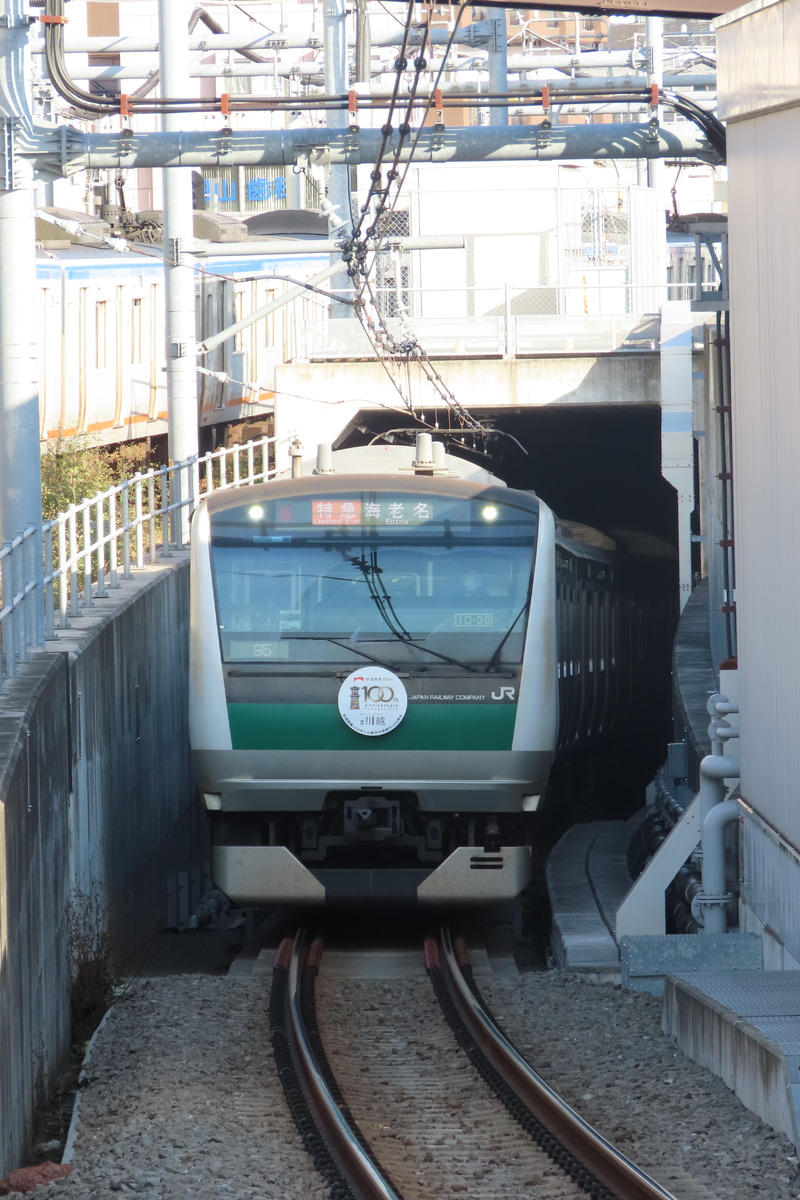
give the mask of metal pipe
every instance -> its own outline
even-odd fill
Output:
[[[705,817],[702,828],[703,861],[702,866],[702,891],[696,894],[692,903],[692,911],[698,910],[703,916],[704,933],[725,933],[727,924],[726,908],[732,894],[726,892],[726,879],[724,833],[726,826],[739,817],[739,803],[735,800],[728,800],[716,805]]]
[[[738,713],[738,704],[730,701],[728,697],[720,693],[716,693],[709,696],[706,706],[711,719],[707,732],[711,745],[711,755],[723,755],[726,741],[737,738],[739,734],[738,727],[733,726],[724,718]]]
[[[341,252],[340,244],[330,239],[298,239],[277,237],[273,239],[249,239],[245,242],[224,244],[196,241],[192,256],[201,258],[209,256],[216,258],[240,255],[248,256],[275,255],[286,255],[297,256]],[[420,236],[416,237],[383,238],[374,246],[378,250],[389,249],[396,246],[402,251],[432,249],[463,249],[465,245],[465,235]]]
[[[214,52],[237,51],[241,53],[269,51],[323,49],[323,41],[318,37],[280,32],[251,37],[235,34],[195,34],[188,37],[188,51]],[[67,39],[64,48],[64,54],[156,54],[160,52],[160,41],[152,38],[128,36],[89,36]],[[593,65],[607,67],[644,66],[647,55],[640,51],[605,51],[587,51],[580,56],[583,70]],[[569,53],[543,51],[511,55],[510,63],[519,64],[512,69],[569,69],[575,58]],[[472,32],[475,26],[457,30],[452,40],[453,44],[485,49],[492,42],[491,22],[478,22],[478,33]],[[372,47],[393,47],[402,44],[402,32],[398,26],[398,32],[384,33],[373,31],[370,38]],[[447,29],[431,29],[428,35],[428,45],[445,47],[452,39]],[[42,56],[45,52],[44,38],[32,38],[30,44],[31,53]],[[348,34],[347,46],[356,46],[356,34]],[[408,48],[413,49],[420,41],[419,37],[409,39]],[[187,42],[185,23],[183,45]]]
[[[710,811],[724,800],[725,793],[724,780],[739,778],[740,768],[739,759],[732,756],[720,755],[707,755],[701,762],[699,770],[700,776],[700,785],[698,795],[700,802],[700,818],[702,824]]]
[[[201,354],[208,353],[216,347],[251,325],[306,293],[308,285],[299,285],[290,289],[275,299],[224,330],[207,338],[193,347],[193,354]],[[341,271],[343,261],[340,257],[306,283],[315,285],[325,281]]]
[[[201,62],[191,64],[190,78],[221,78],[256,77],[276,74],[285,78],[322,77],[319,63],[299,63],[275,67],[274,63],[257,64],[246,62],[219,65]],[[540,92],[545,82],[552,93],[560,90],[581,91],[614,91],[618,89],[644,88],[648,82],[645,74],[629,75],[609,80],[606,76],[554,79],[516,79],[511,86],[512,92],[523,91]],[[82,81],[95,81],[152,79],[152,71],[143,64],[136,66],[76,66],[71,78]],[[663,83],[666,88],[679,88],[683,91],[695,89],[716,89],[716,74],[680,74],[664,74]],[[391,85],[378,82],[389,70],[372,68],[368,77],[372,81],[369,93],[371,100],[391,96],[394,90]],[[440,89],[444,95],[472,90],[464,82],[465,72],[459,72],[459,78],[441,82]],[[431,81],[424,76],[417,89],[417,97],[427,97],[432,89]],[[472,74],[486,75],[479,62],[469,70]],[[509,66],[509,74],[523,73],[531,68]]]
[[[334,164],[372,164],[376,160],[382,136],[380,129],[361,129],[358,133],[326,129],[151,133],[89,133],[69,128],[64,142],[61,131],[30,136],[20,150],[58,174],[69,175],[80,169],[131,169],[136,167],[262,165],[288,166],[310,156]],[[716,162],[719,158],[702,132],[688,122],[671,129],[662,126],[650,133],[649,127],[636,123],[554,127],[546,132],[536,127],[476,127],[421,130],[414,142],[414,162],[499,161],[541,161],[584,159],[691,157]],[[400,153],[400,162],[407,162],[413,150],[407,140]]]
[[[356,45],[355,68],[356,82],[367,82],[371,76],[372,34],[371,23],[367,4],[367,0],[357,0],[356,7],[356,28],[355,41]]]
[[[492,93],[504,92],[508,91],[508,69],[507,18],[505,9],[498,9],[490,22],[491,32],[488,57],[489,89]],[[508,106],[501,106],[490,110],[489,124],[493,126],[508,125]]]

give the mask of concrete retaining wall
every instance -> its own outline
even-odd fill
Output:
[[[30,1135],[33,1110],[63,1069],[70,1042],[71,912],[77,913],[84,953],[99,933],[110,933],[116,951],[134,967],[146,932],[166,925],[169,884],[191,874],[202,887],[205,827],[192,789],[187,720],[188,629],[188,556],[176,555],[168,564],[145,569],[93,607],[10,682],[0,704],[0,1178],[20,1164]]]

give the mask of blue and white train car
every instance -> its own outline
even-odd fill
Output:
[[[39,293],[41,441],[50,446],[81,437],[95,444],[111,444],[167,433],[163,269],[160,246],[132,245],[123,254],[109,248],[72,244],[36,252]],[[213,427],[272,412],[275,365],[294,355],[297,323],[313,311],[318,316],[320,300],[311,293],[253,325],[198,360],[199,426]],[[296,255],[213,255],[198,262],[196,276],[197,340],[217,333],[276,298],[291,286],[277,275],[304,281],[327,264],[327,256],[307,252]]]

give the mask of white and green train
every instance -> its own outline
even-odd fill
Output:
[[[630,671],[647,672],[641,646],[629,637],[644,601],[621,594],[619,560],[607,539],[585,537],[581,526],[565,531],[534,493],[511,489],[485,471],[422,440],[416,449],[378,445],[326,455],[324,470],[213,495],[200,504],[192,523],[190,732],[199,787],[213,826],[214,883],[238,903],[261,905],[346,902],[491,903],[516,896],[530,879],[532,841],[552,802],[547,787],[554,759],[615,732],[615,709],[626,707]]]

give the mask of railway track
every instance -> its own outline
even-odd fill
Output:
[[[675,1200],[674,1196],[623,1156],[553,1092],[516,1052],[487,1011],[472,980],[466,947],[444,930],[438,939],[427,939],[424,950],[428,979],[408,981],[399,989],[387,983],[377,1001],[352,984],[336,997],[326,995],[324,972],[317,983],[323,944],[300,931],[293,941],[283,943],[275,960],[271,1005],[273,1045],[285,1093],[301,1136],[336,1200],[417,1200],[430,1195],[502,1200],[527,1194],[552,1200]]]

